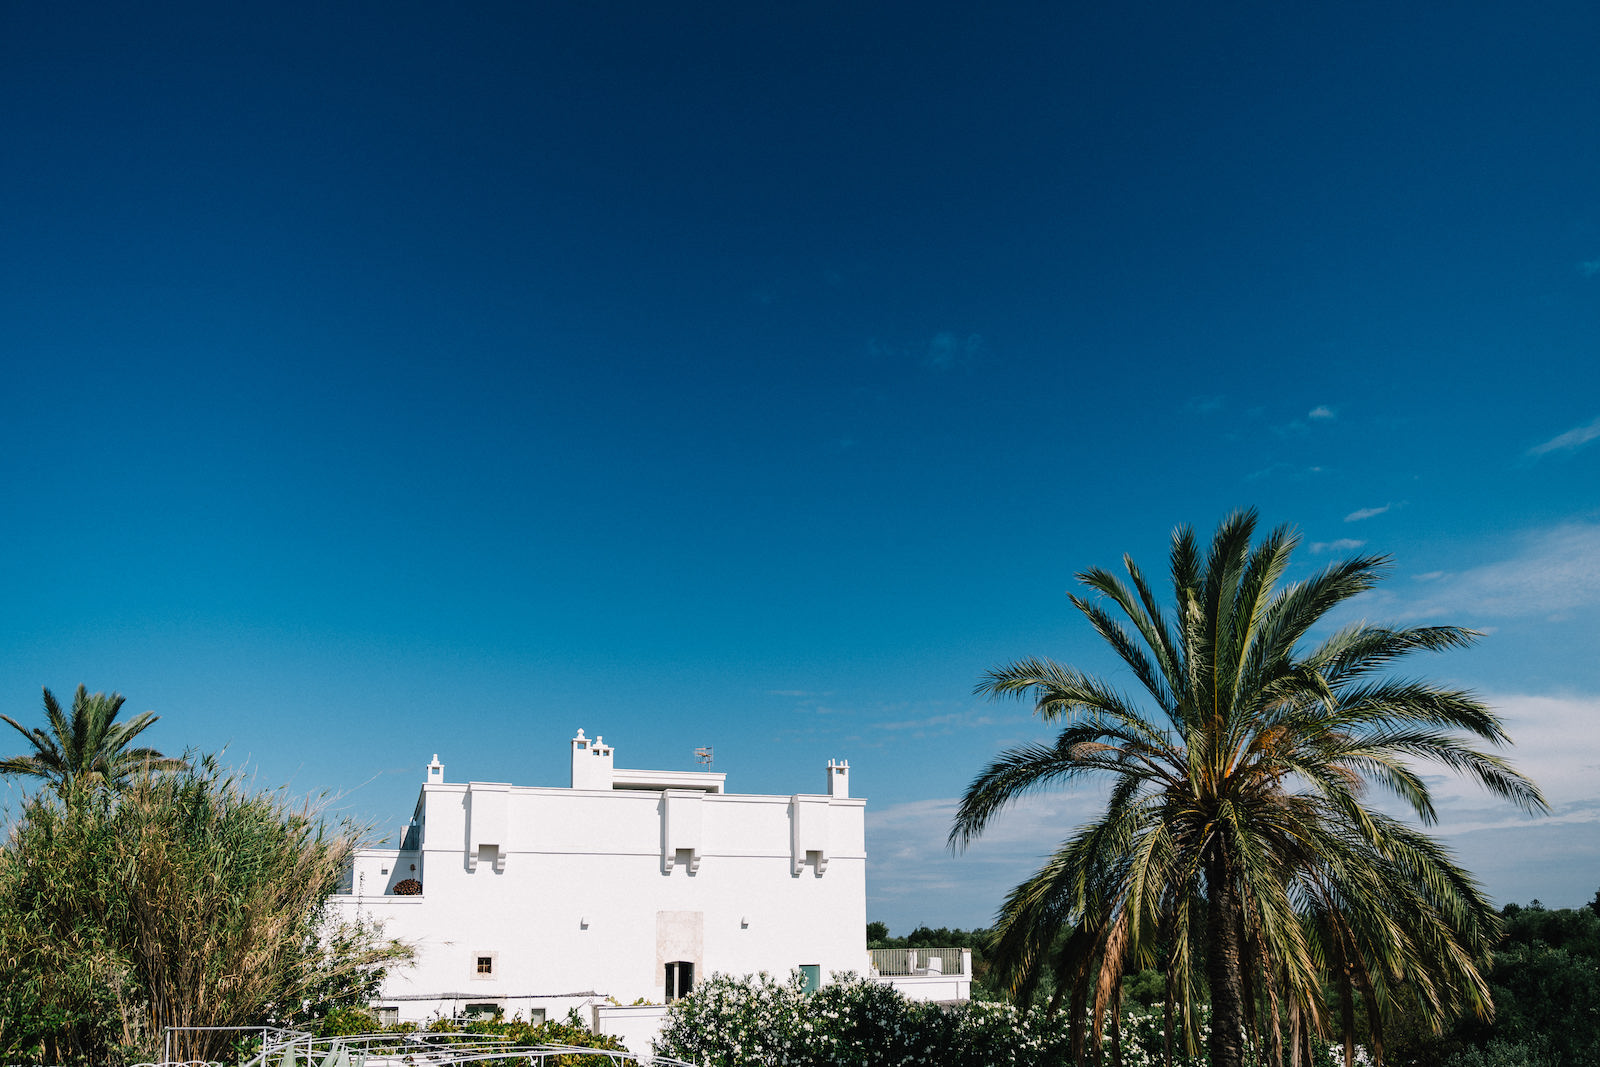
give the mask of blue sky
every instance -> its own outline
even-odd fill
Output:
[[[115,689],[160,715],[155,744],[215,750],[386,831],[404,817],[434,751],[452,778],[564,784],[566,741],[579,726],[616,744],[619,765],[685,767],[705,744],[739,791],[816,790],[827,758],[848,758],[869,805],[869,915],[895,927],[986,924],[1003,893],[1092,806],[1093,796],[1039,797],[961,858],[941,851],[954,799],[992,753],[1042,733],[1024,709],[970,696],[986,667],[1037,653],[1117,675],[1064,598],[1077,571],[1132,555],[1158,571],[1175,524],[1207,529],[1240,505],[1301,530],[1300,573],[1356,548],[1395,557],[1391,580],[1357,609],[1373,619],[1449,621],[1486,631],[1478,648],[1411,667],[1480,690],[1501,708],[1557,814],[1534,824],[1441,776],[1445,833],[1498,899],[1579,904],[1600,887],[1600,369],[1600,98],[1592,88],[1600,15],[1591,3],[1538,5],[1078,5],[569,5],[169,5],[7,4],[0,16],[0,478],[0,711],[36,718],[39,687]]]

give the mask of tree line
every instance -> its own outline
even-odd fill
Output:
[[[1574,909],[1548,909],[1537,899],[1526,905],[1508,903],[1497,913],[1502,932],[1484,964],[1494,1011],[1491,1019],[1467,1013],[1436,1024],[1423,1012],[1402,1009],[1389,1023],[1386,1062],[1401,1067],[1600,1067],[1600,893],[1586,906]],[[866,925],[869,948],[964,947],[973,949],[975,999],[1012,1000],[983,961],[995,938],[995,930],[918,927],[906,936],[894,937],[883,922]],[[1158,1026],[1166,995],[1165,976],[1157,969],[1148,969],[1122,977],[1120,996],[1128,1012],[1142,1015]],[[1046,1013],[1056,990],[1048,978],[1019,1007]],[[1359,1003],[1353,1023],[1357,1041],[1368,1026],[1365,1003]],[[1334,1028],[1326,1036],[1342,1051],[1344,1033]],[[1124,1037],[1123,1059],[1135,1058],[1129,1050],[1140,1037]],[[1145,1040],[1159,1056],[1162,1042]]]

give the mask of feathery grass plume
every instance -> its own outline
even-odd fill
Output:
[[[50,792],[29,799],[0,857],[0,952],[15,977],[39,990],[32,1002],[35,1034],[15,1033],[19,1043],[31,1039],[57,1059],[112,1062],[135,1051],[150,1059],[168,1026],[216,1026],[295,1021],[307,1012],[369,996],[385,965],[407,959],[410,951],[369,928],[338,927],[326,921],[324,907],[359,840],[353,826],[329,824],[312,804],[250,789],[238,773],[221,769],[213,757],[201,756],[174,773],[131,778],[117,795],[102,790],[64,804]],[[232,1039],[227,1034],[186,1035],[180,1059],[219,1059]]]

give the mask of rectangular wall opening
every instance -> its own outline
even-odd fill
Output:
[[[687,995],[692,990],[694,979],[694,963],[689,961],[676,961],[665,964],[665,999],[668,1003]]]

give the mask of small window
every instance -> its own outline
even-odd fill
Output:
[[[473,980],[492,981],[496,979],[498,971],[498,953],[490,951],[477,951],[470,957],[471,963],[470,975]]]
[[[545,1024],[547,1017],[546,1009],[542,1007],[538,1007],[529,1009],[529,1023],[534,1026],[541,1026]]]
[[[694,964],[689,961],[676,961],[665,964],[665,1000],[670,1003],[689,994],[694,984]]]
[[[493,956],[478,956],[476,959],[476,973],[479,975],[489,975],[493,974],[494,966],[494,961]]]
[[[379,1026],[392,1026],[397,1025],[399,1021],[398,1014],[399,1010],[397,1006],[380,1006],[375,1008],[373,1013]]]
[[[814,992],[820,988],[821,982],[820,964],[803,964],[798,967],[803,979],[802,992],[808,994]]]
[[[503,1008],[498,1003],[490,1002],[483,1002],[479,1003],[470,1003],[466,1004],[462,1013],[464,1017],[475,1019],[483,1019],[498,1018],[503,1012]]]

